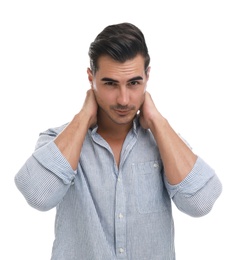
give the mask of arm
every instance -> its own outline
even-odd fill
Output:
[[[157,143],[163,163],[165,176],[164,177],[166,187],[170,196],[178,208],[178,209],[187,214],[195,217],[199,217],[208,213],[212,208],[216,200],[221,193],[222,189],[221,183],[214,171],[208,164],[199,157],[195,155],[182,139],[177,135],[168,122],[158,111],[149,93],[146,93],[145,100],[141,109],[140,116],[140,122],[143,127],[150,129]]]
[[[166,176],[169,183],[173,185],[180,183],[189,173],[193,167],[197,159],[197,157],[179,136],[172,128],[166,119],[160,114],[155,105],[149,93],[146,92],[145,100],[142,107],[140,115],[140,122],[143,127],[147,129],[150,129],[154,137],[159,148],[165,171]]]
[[[75,176],[81,149],[88,127],[96,123],[96,116],[97,106],[94,97],[93,92],[89,89],[84,104],[81,110],[66,127],[55,129],[50,129],[40,135],[35,152],[29,158],[16,175],[15,180],[16,185],[30,205],[38,210],[45,211],[50,209],[56,206],[66,194]]]
[[[68,161],[73,169],[77,169],[80,154],[84,139],[88,129],[93,125],[96,124],[97,116],[97,105],[92,89],[90,89],[87,94],[84,104],[80,112],[75,116],[71,122],[65,129],[54,141],[57,146],[61,152]]]

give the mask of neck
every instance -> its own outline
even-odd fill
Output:
[[[127,124],[118,124],[114,122],[109,118],[103,115],[101,117],[101,113],[98,113],[97,122],[98,128],[98,132],[101,136],[106,137],[113,139],[124,139],[132,127],[133,123],[133,121]]]

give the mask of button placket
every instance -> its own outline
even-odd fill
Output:
[[[121,177],[119,177],[118,179],[117,177],[116,194],[116,202],[115,227],[116,247],[116,253],[118,258],[122,258],[126,257],[126,249],[125,251],[126,245],[126,227],[125,208],[125,197],[123,187],[123,183]]]

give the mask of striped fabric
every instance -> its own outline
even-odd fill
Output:
[[[221,192],[221,184],[213,169],[200,158],[198,158],[192,170],[186,178],[178,185],[170,185],[165,177],[159,152],[151,132],[140,127],[137,121],[134,121],[134,126],[127,136],[122,149],[120,165],[118,169],[109,145],[97,133],[97,127],[89,130],[84,142],[77,171],[73,170],[58,149],[53,140],[64,128],[64,126],[47,130],[40,135],[35,152],[27,160],[15,177],[15,183],[30,205],[38,210],[46,211],[56,207],[57,211],[55,223],[55,239],[52,250],[51,260],[115,260],[119,259],[130,260],[175,260],[174,235],[174,227],[171,206],[173,201],[179,210],[193,217],[199,217],[208,213]]]

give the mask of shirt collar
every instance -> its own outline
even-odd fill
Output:
[[[132,130],[135,135],[137,135],[139,126],[140,126],[139,120],[139,116],[137,114],[133,120],[133,126]],[[97,123],[96,125],[90,128],[91,133],[92,135],[96,134],[98,127]]]

